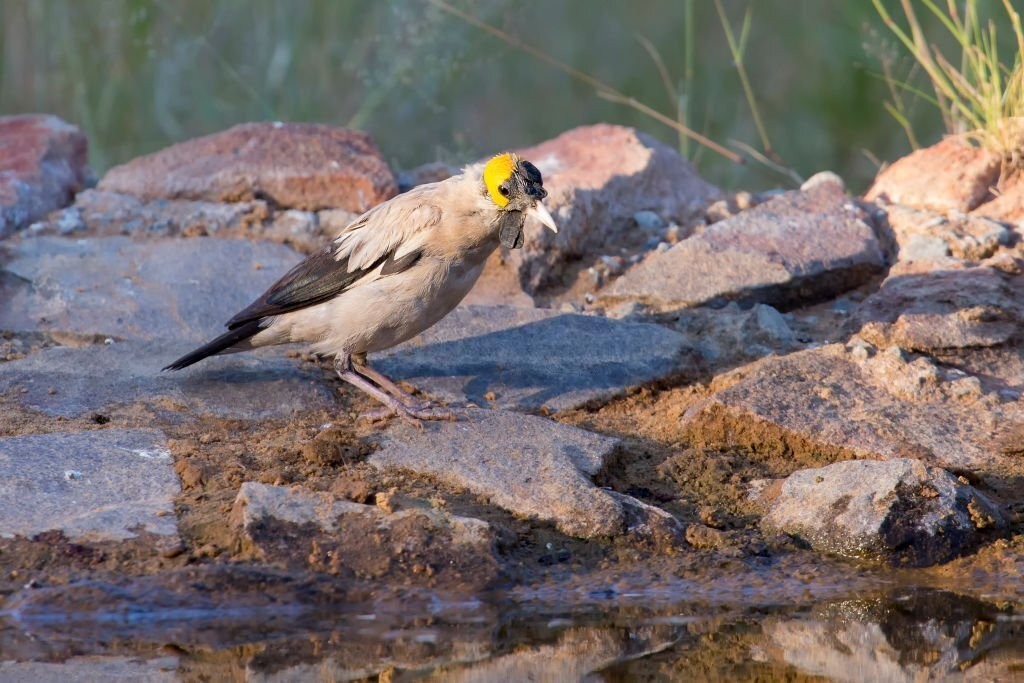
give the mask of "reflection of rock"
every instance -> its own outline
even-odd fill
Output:
[[[737,300],[791,306],[832,296],[863,283],[883,266],[882,252],[874,231],[838,182],[821,182],[804,191],[788,192],[730,218],[707,227],[704,231],[680,242],[666,252],[652,254],[601,293],[605,302],[636,300],[663,311],[724,300]]]
[[[764,528],[797,536],[818,550],[843,556],[880,559],[895,565],[925,566],[949,560],[978,543],[981,532],[1003,526],[1002,516],[996,507],[981,494],[943,470],[911,459],[895,459],[886,462],[862,460],[842,462],[820,468],[796,471],[784,480],[775,496],[766,493],[761,499],[768,509],[761,522]]]
[[[340,208],[360,213],[393,196],[398,191],[392,173],[368,133],[310,123],[247,123],[210,135],[186,141],[111,169],[99,183],[99,189],[133,195],[145,199],[178,199],[232,202],[264,199],[279,207],[309,210]]]
[[[121,430],[106,429],[76,433],[52,433],[0,438],[0,537],[31,537],[49,530],[60,530],[71,541],[123,540],[134,537],[139,530],[172,538],[167,546],[173,545],[178,535],[173,503],[181,488],[163,434],[154,430]]]
[[[652,626],[634,629],[606,628],[596,627],[568,629],[562,632],[554,645],[536,645],[518,648],[515,652],[467,666],[446,667],[443,679],[450,682],[469,683],[496,681],[577,681],[590,680],[588,676],[617,663],[646,656],[670,647],[676,639],[673,628],[663,626]]]
[[[407,380],[422,390],[447,401],[472,401],[480,405],[528,410],[546,407],[554,411],[578,407],[590,401],[603,400],[624,393],[627,389],[661,379],[680,371],[687,340],[682,335],[655,324],[616,321],[594,316],[560,313],[548,310],[466,305],[458,308],[432,328],[385,355],[378,365],[389,375]]]
[[[962,596],[931,591],[922,591],[881,600],[852,600],[816,608],[810,617],[770,620],[763,627],[767,641],[761,653],[771,659],[796,667],[800,673],[841,681],[907,681],[942,680],[962,672],[972,679],[970,667],[999,642],[1001,628],[994,608]]]
[[[62,681],[66,683],[86,683],[90,681],[134,681],[143,680],[156,683],[181,681],[178,671],[179,656],[166,656],[150,659],[125,656],[75,656],[59,662],[0,661],[0,682],[39,681]]]
[[[20,116],[0,117],[0,238],[4,238],[51,211],[69,203],[74,194],[85,187],[91,180],[87,156],[87,141],[79,129],[54,116],[44,115],[24,115]]]
[[[376,506],[353,503],[324,492],[245,482],[235,500],[233,518],[249,551],[263,560],[299,569],[307,568],[337,576],[391,581],[414,581],[435,584],[439,581],[458,584],[461,590],[481,589],[496,577],[497,565],[492,553],[493,535],[488,524],[480,520],[451,515],[426,506],[388,512]]]

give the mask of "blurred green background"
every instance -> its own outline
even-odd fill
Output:
[[[500,149],[536,143],[580,124],[604,121],[634,126],[673,145],[680,145],[675,131],[621,104],[603,99],[590,87],[423,0],[216,0],[0,0],[0,113],[51,112],[81,126],[90,137],[92,165],[98,171],[169,144],[252,120],[317,121],[369,130],[396,169],[436,160],[460,163]],[[863,189],[877,170],[877,161],[897,158],[909,149],[905,134],[883,109],[889,91],[881,76],[883,61],[905,78],[911,62],[899,53],[868,0],[725,0],[723,6],[736,33],[751,13],[744,60],[768,135],[782,163],[805,177],[823,168],[839,172],[856,192]],[[693,127],[729,147],[733,139],[762,148],[712,0],[450,0],[456,6],[674,118],[677,108],[640,36],[657,48]],[[692,145],[684,150],[708,179],[729,188],[759,190],[793,183],[761,163],[738,166]],[[941,136],[939,115],[923,102],[912,109],[919,140],[927,145]]]

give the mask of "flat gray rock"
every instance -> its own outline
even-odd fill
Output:
[[[176,404],[195,414],[211,414],[223,417],[245,419],[281,418],[316,408],[330,408],[336,405],[333,392],[320,368],[283,357],[279,348],[209,358],[179,372],[161,372],[161,368],[190,349],[190,342],[147,342],[127,341],[76,348],[56,347],[45,349],[20,360],[0,364],[0,394],[8,394],[19,405],[53,415],[72,417],[90,414],[106,406],[142,402],[161,405]]]
[[[31,536],[58,529],[71,541],[116,541],[135,537],[138,530],[163,536],[178,537],[173,503],[181,488],[163,433],[155,430],[106,430],[72,433],[54,433],[0,438],[0,537]]]
[[[469,305],[460,307],[432,328],[377,360],[380,369],[394,378],[405,380],[434,396],[449,402],[471,401],[479,405],[528,410],[544,407],[556,411],[578,407],[591,401],[606,400],[635,387],[680,372],[688,345],[684,336],[655,324],[617,321],[595,316],[560,313],[548,310]]]
[[[730,300],[788,306],[824,299],[861,284],[884,266],[883,254],[872,227],[838,182],[809,183],[807,190],[789,192],[706,228],[702,233],[683,240],[667,251],[653,255],[637,265],[602,292],[602,300],[611,303],[627,300],[636,300],[657,309],[666,310]]]
[[[381,448],[370,456],[369,462],[376,467],[404,469],[431,476],[489,498],[492,503],[520,516],[552,522],[566,534],[586,538],[618,535],[627,529],[622,506],[611,494],[595,486],[586,475],[597,473],[617,446],[618,441],[543,418],[501,411],[470,410],[467,419],[456,422],[429,422],[420,429],[403,423],[395,424],[383,433]]]
[[[947,561],[976,545],[981,539],[980,531],[1001,527],[1005,523],[997,507],[980,493],[941,468],[927,466],[919,460],[900,458],[887,461],[861,460],[844,461],[820,468],[799,470],[785,479],[761,521],[764,529],[796,535],[818,550],[840,556],[880,560],[896,566],[927,566]]]
[[[226,320],[247,305],[302,258],[299,254],[279,244],[208,238],[138,242],[122,237],[76,239],[53,237],[39,237],[21,241],[0,254],[0,299],[6,302],[0,309],[0,330],[41,332],[57,335],[96,335],[136,339],[171,339],[196,342],[205,341],[221,333]]]

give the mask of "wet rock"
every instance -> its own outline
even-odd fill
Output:
[[[895,347],[883,352],[866,351],[856,354],[857,347],[834,344],[775,358],[764,359],[716,379],[713,396],[689,409],[682,419],[684,428],[694,447],[752,448],[766,457],[780,457],[806,465],[817,465],[836,460],[914,458],[955,471],[971,471],[987,476],[994,487],[1000,485],[1000,452],[1006,439],[1024,422],[1024,404],[1003,401],[997,393],[977,385],[976,391],[962,385],[968,378],[962,371],[943,369],[926,357],[912,358]]]
[[[859,335],[877,346],[895,345],[908,350],[931,352],[940,350],[1001,345],[1011,339],[1024,321],[1024,279],[1013,261],[1001,261],[974,266],[951,260],[896,263],[878,290],[862,303],[856,318],[863,324]]]
[[[893,242],[894,260],[911,261],[941,259],[950,256],[960,259],[981,260],[992,256],[1000,246],[1009,245],[1013,238],[1012,232],[1004,225],[986,217],[953,212],[944,214],[897,205],[888,205],[883,210],[885,222]]]
[[[823,467],[794,472],[782,482],[777,498],[768,502],[768,510],[762,519],[762,527],[769,532],[782,532],[800,538],[819,551],[841,556],[879,560],[895,566],[928,566],[950,560],[977,544],[983,531],[1001,527],[1005,523],[997,507],[980,493],[941,468],[927,466],[919,460],[900,458],[887,461],[850,460]]]
[[[577,407],[591,401],[606,400],[636,386],[649,383],[678,372],[684,367],[683,355],[687,348],[685,337],[655,324],[614,321],[599,317],[503,306],[461,306],[432,328],[380,358],[380,369],[448,402],[472,401],[478,405],[519,409],[547,408],[555,411]]]
[[[127,341],[79,348],[63,347],[48,348],[17,361],[0,364],[0,394],[22,407],[56,416],[73,417],[88,416],[112,407],[141,403],[162,411],[185,411],[195,415],[210,414],[227,418],[250,419],[282,418],[312,410],[337,408],[334,393],[318,366],[298,363],[281,355],[280,350],[268,350],[208,358],[201,363],[177,372],[161,372],[161,368],[190,349],[189,343],[168,341],[152,342]]]
[[[489,525],[481,520],[451,515],[439,510],[423,507],[387,512],[376,506],[355,503],[338,498],[329,493],[246,482],[242,486],[235,501],[232,519],[238,527],[249,550],[262,560],[344,576],[392,581],[417,575],[422,579],[460,580],[480,589],[497,576],[497,564],[493,555],[493,534]]]
[[[688,163],[672,148],[630,128],[600,124],[573,129],[553,139],[518,152],[541,170],[548,196],[545,202],[560,229],[557,236],[531,220],[526,228],[524,248],[507,253],[507,267],[516,272],[525,292],[532,295],[542,288],[557,283],[567,263],[582,258],[592,260],[634,240],[641,245],[648,236],[635,228],[634,216],[641,211],[653,212],[663,219],[686,225],[701,215],[706,204],[720,195],[720,191],[699,177]]]
[[[207,238],[202,239],[135,242],[123,237],[78,240],[67,238],[42,237],[22,240],[0,255],[0,297],[7,304],[0,308],[0,330],[41,332],[53,335],[94,335],[140,339],[174,339],[187,346],[188,342],[206,341],[222,331],[224,322],[247,305],[301,258],[288,248],[276,244]]]
[[[985,201],[998,178],[1001,164],[999,155],[974,146],[954,136],[949,136],[934,146],[916,151],[891,164],[881,172],[865,195],[867,201],[878,201],[937,211],[970,211]]]
[[[883,255],[873,230],[864,215],[835,183],[821,183],[806,191],[786,193],[752,209],[707,227],[702,233],[683,240],[666,252],[650,256],[601,292],[601,300],[608,303],[634,299],[663,311],[729,300],[791,306],[825,298],[862,284],[883,266]]]
[[[49,212],[67,205],[76,193],[93,181],[88,166],[87,140],[78,128],[54,116],[45,115],[0,116],[0,240]]]
[[[553,522],[566,534],[587,538],[618,535],[626,530],[624,511],[617,499],[587,479],[599,471],[616,448],[619,441],[545,419],[501,411],[471,410],[465,420],[452,423],[429,423],[420,429],[404,424],[395,424],[382,434],[381,448],[367,460],[376,467],[409,470],[467,489],[520,516]]]
[[[62,681],[66,683],[87,683],[95,681],[134,681],[143,680],[155,683],[181,681],[178,671],[179,657],[167,656],[146,659],[124,656],[90,656],[74,656],[59,662],[29,661],[18,661],[12,660],[0,661],[0,681],[13,683],[19,681]]]
[[[397,188],[393,175],[370,136],[364,132],[308,123],[247,123],[207,136],[186,141],[111,169],[99,183],[99,189],[130,194],[145,199],[179,199],[231,202],[265,200],[279,207],[313,211],[326,208],[340,208],[360,213],[395,195]]]
[[[52,433],[0,438],[0,537],[31,536],[58,529],[71,541],[102,541],[134,538],[139,530],[177,540],[177,527],[173,502],[181,489],[163,433],[155,430],[105,430],[72,433]]]

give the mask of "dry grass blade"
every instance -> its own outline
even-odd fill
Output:
[[[744,164],[743,158],[730,150],[649,106],[625,94],[604,82],[557,59],[549,54],[462,10],[451,5],[443,0],[429,0],[434,6],[492,35],[518,50],[522,51],[543,62],[560,70],[573,78],[589,85],[595,89],[597,95],[605,99],[628,106],[660,122],[737,164]]]

